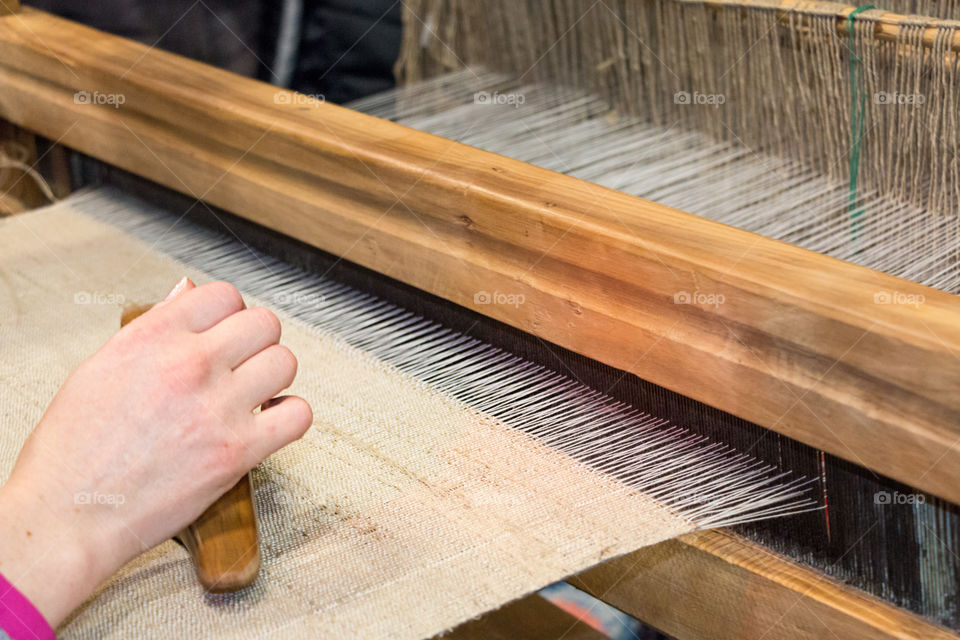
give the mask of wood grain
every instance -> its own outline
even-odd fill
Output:
[[[533,594],[457,627],[451,631],[437,637],[447,640],[604,640],[607,636],[595,630],[552,604],[537,594]]]
[[[261,562],[256,515],[252,493],[250,475],[246,474],[239,482],[216,501],[192,524],[179,534],[180,539],[191,553],[199,582],[208,591],[214,593],[225,593],[237,591],[251,585],[258,575]]]
[[[19,0],[0,0],[0,16],[9,15],[17,12],[21,9]]]
[[[205,590],[214,593],[224,593],[237,591],[251,585],[258,575],[261,563],[256,512],[253,500],[250,475],[246,474],[242,479],[209,507],[195,521],[176,536],[190,552],[198,580]],[[138,306],[125,307],[121,319],[121,327],[126,325],[150,309],[152,305]]]
[[[954,640],[960,636],[831,579],[728,532],[712,531],[696,533],[649,547],[595,567],[568,581],[578,587],[680,640],[823,640],[837,637],[846,640]]]
[[[960,503],[960,393],[960,298],[732,228],[615,191],[330,105],[300,100],[269,86],[25,8],[17,21],[0,21],[0,115],[67,145],[558,344],[927,491]],[[123,95],[123,105],[77,103],[76,91]],[[674,304],[683,292],[723,296],[723,304]],[[484,304],[483,291],[523,295],[522,305]],[[924,301],[919,306],[875,304],[875,297],[894,292]]]

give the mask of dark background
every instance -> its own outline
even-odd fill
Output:
[[[323,95],[326,100],[338,104],[391,88],[394,84],[392,68],[399,52],[401,33],[401,4],[399,0],[179,0],[102,0],[94,2],[74,0],[27,0],[26,4],[107,31],[245,75],[312,95]],[[284,20],[285,11],[293,19]]]

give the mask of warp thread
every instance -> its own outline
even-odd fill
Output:
[[[482,5],[462,0],[412,0],[406,3],[403,54],[397,68],[401,83],[414,82],[465,66],[482,67],[515,75],[526,82],[549,81],[581,89],[607,100],[617,114],[634,116],[670,127],[706,132],[717,140],[738,142],[758,152],[769,152],[815,169],[831,178],[850,180],[851,131],[868,121],[857,141],[857,193],[872,188],[936,214],[956,215],[960,208],[960,125],[957,121],[955,96],[960,95],[959,54],[950,46],[959,22],[938,22],[930,16],[904,16],[895,42],[878,39],[875,29],[884,11],[858,13],[848,38],[837,32],[849,12],[842,3],[804,2],[789,10],[767,0],[747,0],[732,6],[713,6],[682,0],[614,0],[598,3],[587,0],[492,0]],[[846,54],[851,44],[859,59],[855,66],[860,99],[850,99],[851,67]],[[928,1],[889,4],[891,10],[927,10]],[[956,1],[938,13],[955,15]]]
[[[849,196],[848,209],[850,213],[852,241],[856,241],[859,229],[862,225],[858,219],[863,215],[864,209],[857,207],[857,187],[860,158],[860,152],[863,134],[866,105],[866,95],[858,81],[858,72],[863,59],[857,55],[854,23],[857,15],[867,10],[874,9],[875,5],[871,4],[858,7],[847,17],[850,53],[851,112],[852,116],[849,185]]]

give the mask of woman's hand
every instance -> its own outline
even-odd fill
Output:
[[[274,313],[262,308],[246,309],[238,290],[223,282],[195,287],[185,279],[164,301],[122,329],[68,378],[23,448],[7,484],[0,489],[0,572],[29,598],[55,626],[103,580],[135,556],[174,535],[192,521],[263,458],[303,435],[312,422],[311,409],[302,398],[286,397],[255,414],[254,410],[292,384],[296,372],[297,360],[287,348],[278,344],[281,326]]]

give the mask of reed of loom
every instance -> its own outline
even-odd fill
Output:
[[[301,109],[295,101],[276,101],[277,89],[25,8],[0,20],[0,117],[65,145],[353,261],[542,338],[845,458],[855,449],[859,464],[951,501],[960,502],[955,443],[959,436],[960,304],[956,296],[764,238],[589,183],[326,104]],[[703,532],[592,569],[578,579],[585,588],[681,638],[740,638],[747,629],[769,628],[768,638],[821,638],[824,625],[843,638],[948,638],[956,635],[725,532]],[[723,293],[730,302],[718,308],[672,304],[675,291],[700,288]],[[523,293],[529,303],[519,307],[482,305],[473,297],[476,290],[495,289]],[[73,96],[90,88],[127,97],[120,109],[78,105]],[[898,291],[926,299],[918,309],[873,304],[875,291]],[[887,15],[870,23],[880,38],[899,37],[897,19]],[[916,41],[948,50],[954,43],[923,28]],[[795,401],[800,395],[832,418],[827,426]],[[842,30],[849,8],[831,15],[832,28]],[[681,596],[658,588],[665,583],[689,585]],[[424,233],[420,220],[427,220],[436,234]],[[927,473],[925,460],[942,460]]]

